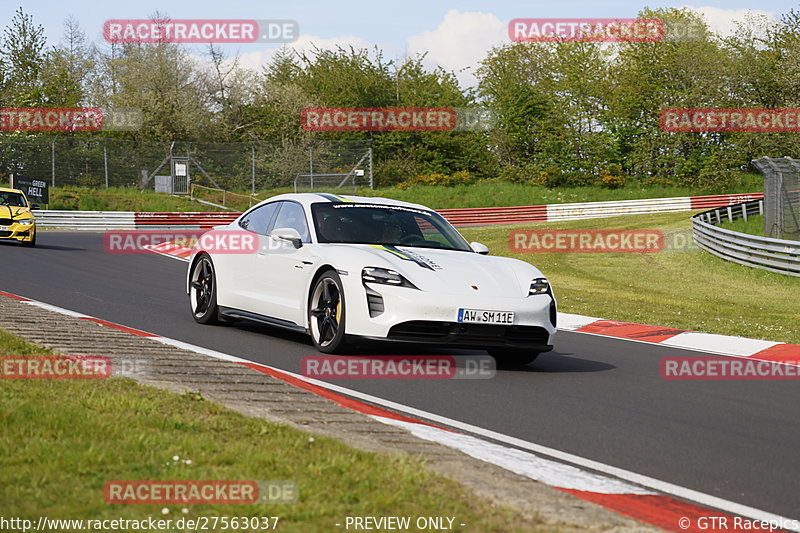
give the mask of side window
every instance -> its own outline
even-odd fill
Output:
[[[281,206],[272,228],[274,229],[283,228],[292,228],[298,231],[304,243],[310,242],[310,236],[303,206],[294,202],[286,201],[281,203]]]
[[[257,208],[249,212],[244,218],[240,220],[239,224],[243,229],[264,235],[268,234],[267,233],[271,222],[280,202],[273,202]]]

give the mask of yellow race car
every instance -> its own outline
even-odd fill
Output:
[[[7,240],[14,240],[20,242],[23,246],[34,247],[36,243],[36,229],[35,220],[31,211],[40,207],[35,204],[31,204],[21,190],[5,188],[0,188],[0,241]]]

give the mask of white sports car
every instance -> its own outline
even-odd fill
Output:
[[[229,225],[217,227],[203,237],[190,256],[187,283],[191,311],[196,321],[204,324],[235,320],[252,321],[311,334],[315,348],[324,353],[341,353],[349,342],[365,339],[484,349],[510,363],[527,364],[541,352],[552,350],[551,340],[556,330],[556,304],[549,282],[537,268],[517,259],[489,256],[487,247],[479,243],[469,243],[437,212],[422,206],[388,199],[313,193],[279,195],[258,204]],[[228,253],[208,244],[223,241],[230,232],[251,237],[255,246],[250,253]]]

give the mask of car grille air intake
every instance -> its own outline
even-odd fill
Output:
[[[369,313],[372,318],[378,316],[383,313],[385,309],[384,305],[384,301],[381,295],[378,293],[368,289],[367,292],[367,300]]]

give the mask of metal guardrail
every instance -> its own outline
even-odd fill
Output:
[[[752,235],[716,227],[724,218],[730,221],[756,214],[763,214],[763,199],[729,206],[721,207],[700,213],[692,217],[693,238],[698,246],[706,251],[723,259],[750,267],[763,269],[787,275],[800,277],[800,242]]]
[[[755,200],[764,196],[759,193],[745,194],[683,197],[526,206],[481,208],[447,209],[437,210],[454,226],[466,226],[500,224],[518,224],[549,221],[576,220],[627,215],[688,211],[719,206],[726,206],[746,200]],[[233,212],[160,212],[56,211],[36,211],[35,216],[40,227],[86,230],[133,229],[187,229],[187,227],[206,228],[229,223],[240,214]]]
[[[136,229],[136,212],[106,211],[81,211],[59,210],[41,210],[33,212],[36,220],[37,227],[46,228],[55,228],[89,230],[98,231],[120,229],[118,230]]]
[[[214,212],[165,212],[145,213],[139,212],[46,210],[34,211],[37,227],[52,229],[56,228],[62,229],[96,231],[117,230],[128,230],[199,229],[209,229],[214,226],[227,224],[236,219],[240,213]]]
[[[742,194],[660,198],[542,205],[506,207],[451,209],[438,210],[450,223],[457,226],[522,223],[550,221],[578,220],[630,215],[690,211],[727,205],[749,200],[755,200],[764,196],[759,193]]]

